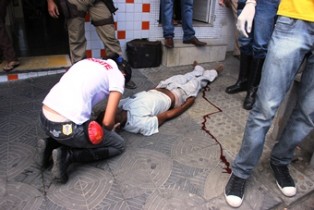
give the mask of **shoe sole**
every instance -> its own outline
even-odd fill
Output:
[[[195,44],[197,43],[183,41],[184,44],[191,44],[196,46],[197,47],[202,47],[207,45],[207,43],[201,44]]]
[[[242,200],[240,201],[241,202],[236,204],[236,205],[231,202],[228,202],[228,197],[224,191],[224,194],[227,204],[232,207],[237,208],[241,206],[243,202],[244,197],[241,199],[240,197],[236,196],[233,196],[238,198]]]
[[[240,89],[242,90],[230,91],[225,90],[226,93],[229,94],[237,94],[238,93],[248,91],[245,89]]]
[[[45,151],[47,144],[45,140],[41,139],[39,141],[38,139],[37,146],[37,150],[35,158],[35,162],[39,167],[45,169],[43,168],[47,168],[47,164],[46,164],[43,156],[44,156]]]
[[[270,167],[273,173],[276,183],[276,184],[281,192],[282,192],[282,194],[288,197],[292,197],[296,195],[296,188],[294,185],[295,191],[293,194],[289,194],[285,193],[283,188],[281,187],[276,179],[274,170],[271,163],[270,162]],[[289,186],[292,187],[294,186]]]
[[[53,165],[52,169],[51,170],[52,176],[55,181],[59,183],[65,183],[67,180],[68,179],[64,176],[62,176],[62,172],[63,173],[60,169],[60,165],[61,153],[60,149],[54,149],[52,153]]]
[[[191,43],[183,43],[186,44],[191,44],[197,47],[202,47],[206,46],[206,44],[204,45],[198,45]]]
[[[237,208],[241,206],[243,202],[244,198],[244,194],[242,198],[239,197],[234,195],[229,195],[229,196],[233,196],[239,198],[240,200],[240,202],[236,204],[233,203],[235,202],[230,202],[228,198],[228,195],[227,196],[226,192],[224,188],[224,196],[228,205],[232,207]],[[228,181],[228,183],[230,179],[232,175],[232,173],[229,177]]]
[[[276,180],[276,183],[279,189],[283,194],[284,195],[288,197],[292,197],[296,195],[296,189],[295,192],[292,194],[286,194],[283,189]]]

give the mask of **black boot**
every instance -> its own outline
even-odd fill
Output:
[[[42,169],[47,169],[52,161],[51,157],[53,149],[54,149],[60,146],[60,144],[52,138],[48,137],[49,138],[44,138],[38,139],[37,143],[35,159],[36,164]]]
[[[248,90],[243,104],[243,108],[247,110],[251,110],[255,102],[256,95],[257,89],[258,91],[258,86],[260,82],[262,69],[265,58],[262,59],[253,59],[252,66],[250,71],[249,80]]]
[[[247,90],[247,86],[248,76],[250,69],[251,65],[252,57],[251,55],[246,55],[243,53],[241,53],[240,58],[240,68],[237,82],[233,85],[230,86],[226,88],[225,92],[229,94],[232,94]]]
[[[60,183],[66,183],[68,179],[67,170],[68,166],[72,163],[77,162],[87,162],[100,160],[109,157],[109,152],[108,148],[104,148],[82,149],[76,149],[63,146],[61,147],[53,150],[52,154],[53,162],[52,173],[54,180]]]
[[[256,95],[257,89],[257,87],[250,87],[250,88],[247,92],[247,94],[244,101],[243,106],[243,108],[247,110],[251,110],[255,102]]]

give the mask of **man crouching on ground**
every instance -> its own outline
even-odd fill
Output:
[[[44,130],[49,137],[38,140],[36,162],[43,168],[48,168],[51,156],[53,161],[52,172],[53,179],[60,183],[64,183],[68,181],[67,169],[70,164],[74,162],[84,162],[101,160],[121,154],[125,149],[125,142],[122,137],[112,130],[115,123],[115,116],[118,105],[124,91],[125,82],[129,81],[130,76],[119,70],[116,63],[112,59],[105,60],[92,58],[90,59],[85,59],[76,63],[64,74],[60,80],[50,91],[43,101],[42,111],[40,116],[41,123]],[[106,110],[103,119],[100,123],[91,120],[91,116],[93,108],[96,104],[107,98]]]

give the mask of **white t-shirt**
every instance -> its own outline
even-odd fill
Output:
[[[135,133],[140,133],[146,136],[149,136],[153,134],[158,132],[158,120],[157,115],[168,110],[171,105],[171,101],[170,97],[163,93],[156,90],[150,90],[148,91],[143,91],[135,94],[125,99],[121,100],[119,105],[122,109],[127,111],[127,121],[123,129],[130,132]]]
[[[106,60],[92,58],[90,59],[85,59],[76,63],[65,73],[57,84],[53,87],[45,98],[43,103],[66,118],[79,125],[90,119],[93,106],[108,96],[110,91],[117,91],[123,94],[124,90],[124,84],[125,80],[123,75],[114,61],[110,59]]]

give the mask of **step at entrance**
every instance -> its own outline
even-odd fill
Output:
[[[164,46],[164,41],[162,41],[163,45],[163,52],[162,65],[169,67],[175,66],[188,65],[192,63],[196,60],[200,63],[214,62],[218,61],[222,61],[225,59],[227,48],[227,43],[222,42],[221,40],[213,39],[201,39],[199,40],[207,43],[207,45],[203,47],[197,47],[192,44],[183,44],[181,40],[174,40],[174,48],[169,49]]]

